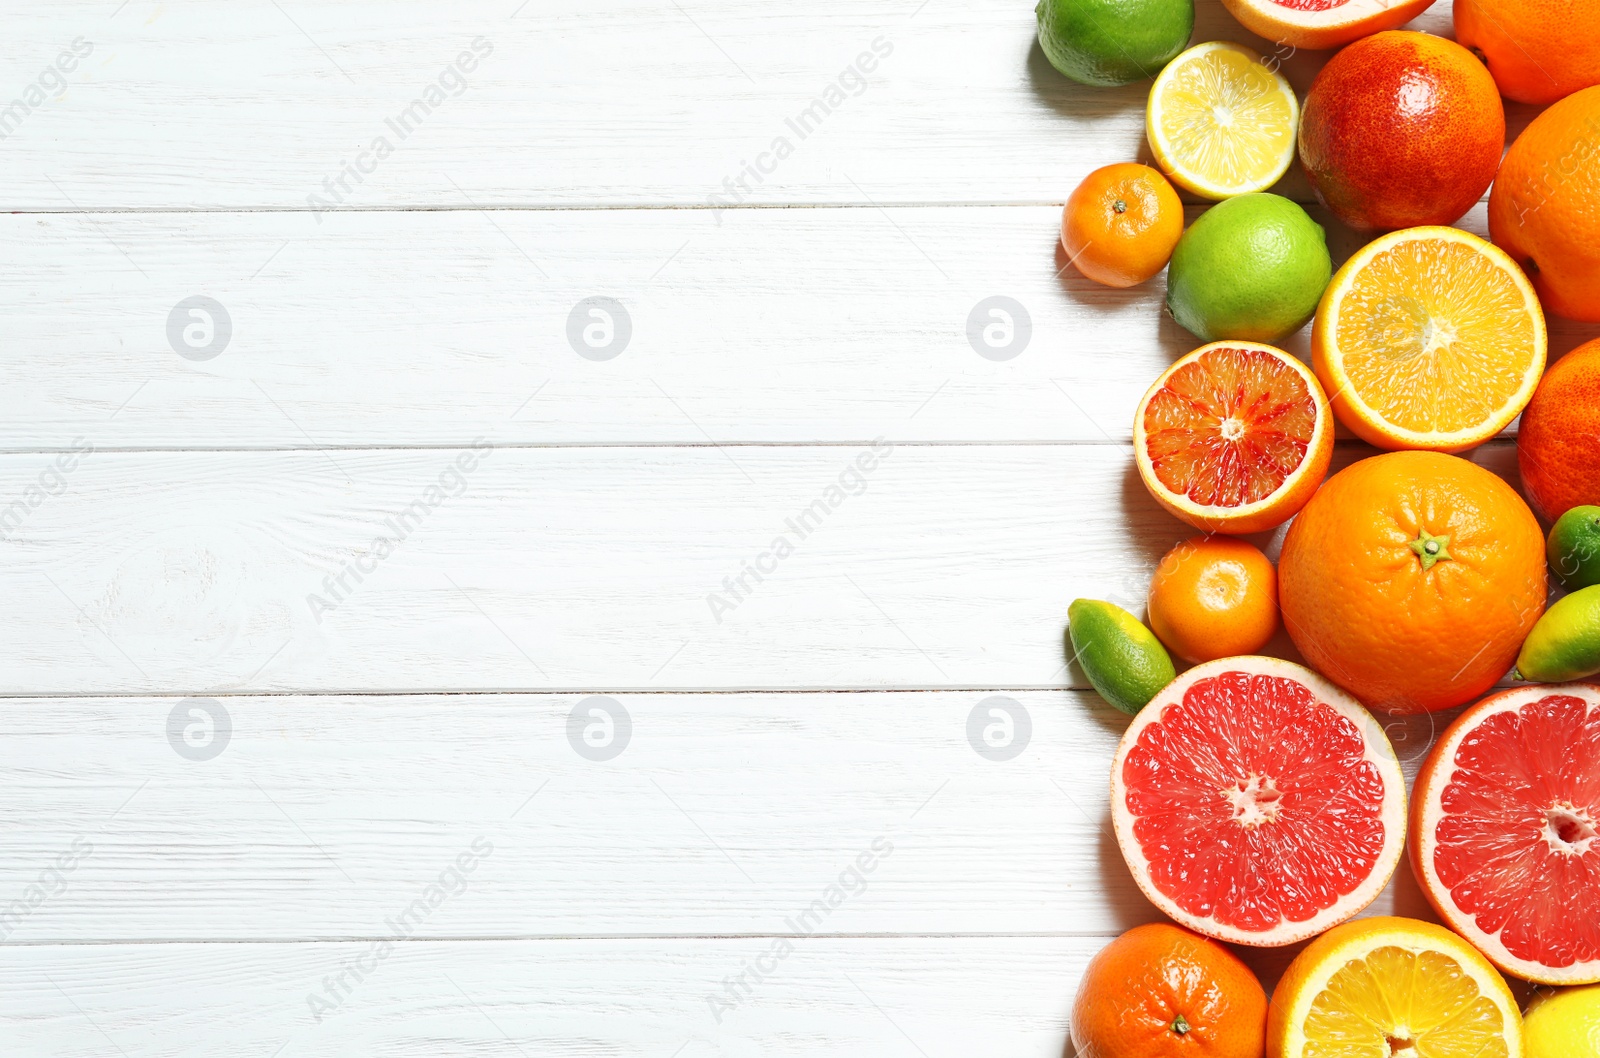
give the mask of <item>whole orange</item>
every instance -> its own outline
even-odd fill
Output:
[[[1130,287],[1150,279],[1165,267],[1183,230],[1183,208],[1175,191],[1161,172],[1139,163],[1119,163],[1093,170],[1073,192],[1064,209],[1061,230],[1062,245],[1080,272],[1091,280],[1111,287]]]
[[[1466,49],[1448,40],[1415,31],[1385,31],[1356,41],[1334,55],[1314,80],[1303,105],[1299,141],[1300,159],[1317,196],[1344,223],[1359,230],[1383,230],[1454,223],[1478,201],[1494,179],[1505,143],[1505,116],[1498,89],[1482,63]]]
[[[1242,961],[1220,943],[1172,924],[1154,923],[1133,928],[1107,945],[1088,963],[1072,1010],[1070,1035],[1078,1058],[1260,1058],[1264,1050],[1267,1000],[1262,986]]]
[[[1575,506],[1600,503],[1600,339],[1595,339],[1564,356],[1547,371],[1522,416],[1517,442],[1519,466],[1524,487],[1535,509],[1551,522]]]
[[[1600,84],[1600,6],[1592,0],[1456,0],[1453,11],[1456,41],[1481,55],[1504,97],[1523,103],[1549,104],[1583,88]]]
[[[1228,536],[1196,536],[1177,545],[1164,556],[1153,575],[1148,602],[1149,623],[1160,640],[1179,657],[1196,664],[1220,658],[1258,653],[1274,635],[1278,624],[1276,572],[1266,554],[1248,542]]]
[[[1493,240],[1527,271],[1547,312],[1581,321],[1600,322],[1600,85],[1570,95],[1541,113],[1513,143],[1499,171],[1489,202],[1489,228]]]
[[[1363,459],[1330,478],[1300,513],[1286,534],[1278,567],[1281,613],[1290,637],[1311,665],[1372,707],[1398,713],[1430,712],[1460,705],[1478,697],[1511,669],[1523,642],[1544,609],[1547,583],[1543,534],[1532,512],[1510,484],[1463,458],[1433,452],[1403,451]]]

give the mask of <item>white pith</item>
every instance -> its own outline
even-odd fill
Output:
[[[1406,815],[1405,786],[1401,768],[1380,725],[1357,701],[1310,669],[1280,659],[1252,656],[1223,659],[1199,665],[1178,676],[1135,716],[1122,737],[1113,763],[1111,808],[1114,833],[1134,879],[1148,899],[1173,920],[1203,934],[1226,941],[1260,947],[1275,947],[1303,941],[1357,914],[1376,898],[1393,874],[1402,853]],[[1359,886],[1311,919],[1297,923],[1284,920],[1268,932],[1251,932],[1183,911],[1172,898],[1154,888],[1148,863],[1132,830],[1137,819],[1127,807],[1127,791],[1122,778],[1124,761],[1145,727],[1157,722],[1168,706],[1179,702],[1192,684],[1228,671],[1247,671],[1252,674],[1284,677],[1305,685],[1315,698],[1354,722],[1364,734],[1365,759],[1374,765],[1382,778],[1385,792],[1381,813],[1385,842],[1370,875]],[[1239,791],[1241,802],[1247,798],[1261,817],[1252,816],[1251,825],[1269,825],[1258,787],[1257,792]],[[1226,787],[1218,795],[1227,797]]]
[[[1488,718],[1501,713],[1520,710],[1523,706],[1553,695],[1573,696],[1586,702],[1591,713],[1600,706],[1600,687],[1584,683],[1527,686],[1496,694],[1468,710],[1448,731],[1430,754],[1440,762],[1425,785],[1420,785],[1413,793],[1421,816],[1416,862],[1423,875],[1422,883],[1433,899],[1446,923],[1469,941],[1500,969],[1530,981],[1549,984],[1575,984],[1600,982],[1600,958],[1566,967],[1551,967],[1514,957],[1501,942],[1499,934],[1488,934],[1477,926],[1475,920],[1457,906],[1451,893],[1440,880],[1434,867],[1437,827],[1443,815],[1442,795],[1457,770],[1452,763],[1462,741]],[[1560,854],[1578,855],[1589,850],[1595,838],[1586,838],[1576,847],[1562,850],[1547,818],[1545,840]],[[1547,812],[1567,806],[1551,805]]]

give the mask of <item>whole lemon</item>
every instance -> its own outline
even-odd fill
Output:
[[[1535,1000],[1524,1017],[1526,1058],[1600,1058],[1600,984],[1582,987],[1563,989]]]

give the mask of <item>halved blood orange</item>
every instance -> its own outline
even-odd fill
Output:
[[[1324,49],[1337,47],[1364,36],[1403,25],[1430,6],[1435,0],[1223,0],[1224,5],[1243,26],[1267,40],[1277,42],[1279,57],[1284,58],[1291,49]]]
[[[1600,982],[1600,688],[1589,683],[1521,687],[1495,694],[1467,710],[1443,733],[1417,776],[1409,853],[1415,875],[1440,916],[1505,972],[1536,982],[1559,985]]]
[[[1134,428],[1135,457],[1141,478],[1157,502],[1176,517],[1207,532],[1246,534],[1273,528],[1292,517],[1310,498],[1325,476],[1331,459],[1334,424],[1329,402],[1311,369],[1279,348],[1255,343],[1228,341],[1203,346],[1175,362],[1148,390],[1138,406]]]
[[[1135,880],[1147,897],[1176,922],[1217,939],[1255,946],[1281,946],[1301,941],[1359,913],[1379,895],[1400,860],[1406,820],[1404,776],[1379,724],[1354,699],[1304,666],[1267,657],[1238,657],[1204,663],[1179,676],[1135,716],[1120,742],[1112,773],[1112,818],[1118,843]]]

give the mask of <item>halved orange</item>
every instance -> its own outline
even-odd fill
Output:
[[[1281,349],[1258,343],[1227,341],[1202,346],[1174,363],[1145,394],[1138,407],[1134,427],[1135,456],[1141,479],[1159,504],[1182,521],[1209,532],[1248,534],[1272,528],[1289,519],[1309,500],[1326,474],[1332,455],[1333,419],[1323,389],[1310,369]]]
[[[1313,365],[1339,420],[1362,439],[1381,448],[1459,452],[1487,441],[1510,423],[1530,400],[1547,361],[1547,333],[1544,315],[1532,284],[1508,254],[1486,241],[1456,228],[1427,226],[1390,233],[1361,248],[1335,275],[1319,304],[1312,335]]]

